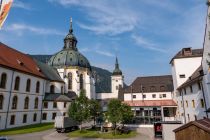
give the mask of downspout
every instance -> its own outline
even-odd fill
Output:
[[[10,87],[9,95],[9,99],[8,104],[6,116],[5,129],[7,128],[7,124],[9,111],[10,103],[12,91],[13,80],[14,78],[14,72],[15,72],[13,69],[12,74],[12,79]]]
[[[45,94],[45,83],[46,81],[44,79],[43,84],[43,92],[41,106],[41,110],[40,123],[42,123],[42,118],[43,106],[43,102]]]
[[[201,80],[201,88],[204,100],[205,107],[206,113],[206,117],[208,118],[207,106],[206,105],[206,100],[203,87],[203,82]],[[199,81],[199,83],[200,83],[200,82]]]
[[[184,122],[186,125],[186,116],[185,111],[184,102],[183,93],[181,89],[182,99],[182,103],[184,115]]]

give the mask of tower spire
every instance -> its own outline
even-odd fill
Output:
[[[119,67],[118,58],[116,56],[115,68],[115,69],[119,69]]]
[[[69,33],[73,33],[72,20],[72,16],[70,19],[70,26]]]
[[[122,75],[122,72],[119,67],[118,58],[116,56],[115,68],[112,74],[113,75]]]

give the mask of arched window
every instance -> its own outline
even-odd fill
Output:
[[[29,103],[29,97],[26,97],[25,100],[24,105],[24,109],[28,109]]]
[[[15,79],[15,83],[14,90],[19,90],[20,79],[21,78],[17,76]]]
[[[34,109],[37,109],[38,107],[38,97],[36,97],[35,100],[34,105]]]
[[[83,79],[83,75],[81,73],[79,80],[80,78],[80,90],[84,89],[83,85],[84,83]]]
[[[4,73],[1,75],[0,88],[6,88],[6,85],[7,77],[6,73]]]
[[[17,106],[18,100],[17,96],[14,96],[12,102],[12,109],[17,109]]]
[[[26,92],[30,92],[31,80],[29,79],[27,79],[26,86]]]
[[[3,103],[4,99],[3,95],[0,95],[0,109],[3,109]]]
[[[50,93],[55,93],[55,87],[56,86],[52,85],[50,87]]]
[[[41,82],[37,81],[36,86],[36,93],[39,93],[40,87],[40,83]]]
[[[72,73],[70,71],[68,74],[68,89],[71,90],[72,90]]]

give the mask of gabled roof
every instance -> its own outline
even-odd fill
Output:
[[[63,102],[69,102],[76,98],[76,93],[74,92],[70,92],[68,93],[63,94],[59,93],[45,93],[44,101],[48,101]]]
[[[138,93],[145,92],[143,93],[156,92],[169,92],[173,91],[173,85],[172,76],[170,75],[164,75],[162,76],[156,76],[140,77],[136,78],[133,83],[125,88],[124,89],[124,93],[131,93],[131,89],[133,93]]]
[[[202,66],[199,66],[196,70],[183,84],[177,88],[178,90],[184,88],[197,82],[202,79],[203,73],[203,71]]]
[[[191,49],[191,54],[187,53],[188,54],[183,53],[184,49],[190,49],[188,48],[184,48],[181,50],[171,59],[170,64],[171,64],[174,59],[186,58],[195,57],[202,57],[203,53],[203,49],[193,49],[189,48]]]
[[[210,119],[206,118],[205,119],[197,120],[198,121],[193,121],[181,126],[181,127],[178,128],[172,131],[176,132],[181,131],[182,130],[193,125],[196,126],[201,129],[209,133],[210,133]]]
[[[59,74],[56,69],[46,64],[41,62],[34,59],[35,63],[36,62],[40,69],[43,74],[51,81],[60,82],[64,82],[61,78]]]
[[[18,51],[12,48],[11,48],[4,44],[0,42],[0,66],[5,67],[11,69],[12,69],[25,73],[40,77],[42,78],[46,78],[39,70],[38,66],[37,65],[33,59],[28,55]]]
[[[156,107],[165,106],[177,106],[177,104],[172,100],[135,100],[133,101],[122,101],[125,103],[129,105],[129,106],[142,107],[151,106],[149,107],[154,106],[158,106]]]

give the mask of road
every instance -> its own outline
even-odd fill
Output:
[[[27,134],[17,135],[11,136],[10,135],[9,140],[86,140],[83,138],[69,138],[63,133],[58,133],[53,129],[50,130],[39,132]],[[153,132],[153,128],[138,128],[137,131],[139,133],[135,138],[125,139],[123,140],[159,140],[161,139],[156,139],[152,136],[154,136]],[[94,139],[97,140],[103,140],[101,139]]]

